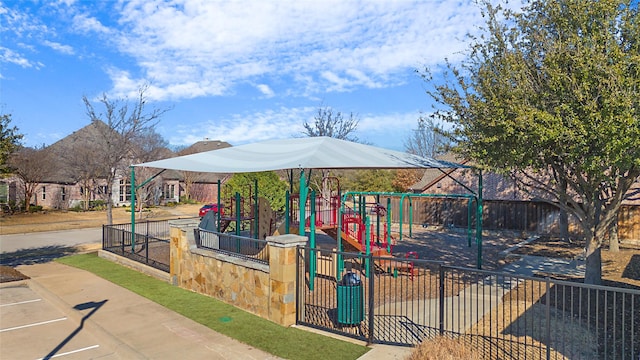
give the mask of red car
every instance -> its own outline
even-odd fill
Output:
[[[218,212],[218,205],[216,204],[206,204],[199,209],[199,214],[200,218],[204,217],[209,211]],[[223,215],[223,207],[220,212],[221,215]]]

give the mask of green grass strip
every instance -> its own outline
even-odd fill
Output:
[[[291,327],[284,327],[213,298],[186,290],[98,257],[96,253],[67,256],[58,260],[58,262],[88,271],[131,291],[216,331],[254,347],[261,349],[276,356],[288,359],[356,359],[369,351],[367,347]]]

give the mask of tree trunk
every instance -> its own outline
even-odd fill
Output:
[[[586,260],[586,264],[584,284],[593,284],[597,285],[601,284],[602,275],[601,260],[601,248],[599,245],[597,240],[594,235],[587,238],[586,253],[585,252]]]
[[[107,202],[107,225],[112,225],[113,223],[112,205],[111,198],[112,194],[110,192],[106,195],[108,195]]]
[[[562,240],[566,242],[570,242],[569,233],[568,213],[566,210],[562,209],[560,210],[559,219],[559,226],[560,236]]]
[[[619,246],[618,229],[617,220],[614,220],[611,225],[609,231],[609,251],[614,252],[619,252]]]

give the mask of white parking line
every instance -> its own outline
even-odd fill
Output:
[[[10,306],[17,305],[25,304],[30,303],[41,301],[43,299],[33,299],[35,300],[30,300],[13,303],[3,304],[0,305],[0,307]]]
[[[36,326],[43,325],[55,322],[62,321],[67,319],[67,317],[63,317],[63,318],[56,319],[47,321],[30,324],[15,327],[4,329],[0,329],[0,333],[2,332],[15,330]]]
[[[75,350],[67,352],[54,355],[55,356],[48,357],[48,359],[53,358],[55,358],[72,354],[77,353],[83,351],[94,349],[99,347],[99,345],[95,345],[91,346]],[[42,360],[45,358],[39,358],[35,360]]]

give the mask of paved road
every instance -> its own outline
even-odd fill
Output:
[[[6,235],[0,236],[0,265],[5,265],[14,267],[20,265],[42,263],[67,255],[78,252],[80,247],[85,250],[98,249],[101,244],[102,233],[101,228],[91,228],[63,231],[41,232],[24,234]]]
[[[21,250],[35,248],[40,248],[50,246],[56,246],[69,247],[86,244],[102,243],[102,228],[90,228],[88,229],[81,229],[61,231],[39,232],[22,234],[0,235],[0,253],[9,253]]]

